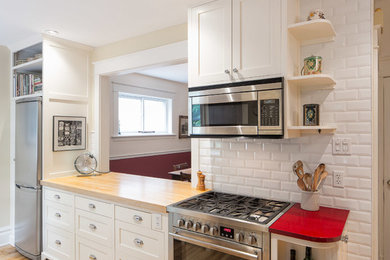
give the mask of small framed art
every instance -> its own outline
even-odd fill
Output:
[[[66,116],[53,116],[53,151],[61,151],[82,150],[86,150],[86,117]]]

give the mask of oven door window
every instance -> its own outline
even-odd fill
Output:
[[[196,104],[192,105],[192,127],[217,126],[258,126],[258,105],[257,101],[247,101],[245,102],[224,103],[210,104]]]
[[[219,260],[244,260],[244,258],[241,258],[224,253],[214,250],[206,248],[185,242],[181,241],[179,241],[175,239],[174,242],[174,260],[192,260],[196,259]]]

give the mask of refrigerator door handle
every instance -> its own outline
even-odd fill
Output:
[[[28,186],[17,184],[14,185],[19,189],[26,189],[37,190],[41,190],[39,188]]]

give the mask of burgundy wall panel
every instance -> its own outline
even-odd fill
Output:
[[[110,171],[116,172],[132,174],[153,177],[163,178],[167,179],[171,179],[171,176],[167,173],[173,170],[173,165],[182,163],[187,162],[190,168],[191,166],[191,152],[185,152],[181,153],[176,153],[160,155],[123,159],[114,160],[110,160]]]

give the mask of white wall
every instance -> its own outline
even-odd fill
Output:
[[[347,209],[351,210],[348,222],[349,234],[348,259],[371,259],[371,232],[372,228],[371,203],[371,185],[373,173],[371,151],[372,140],[371,127],[371,25],[371,0],[301,0],[301,17],[303,21],[311,9],[323,8],[327,18],[332,21],[337,34],[335,42],[303,47],[301,59],[313,54],[323,56],[324,72],[333,75],[337,83],[334,91],[329,92],[323,91],[303,97],[308,101],[323,101],[321,116],[327,122],[335,122],[337,129],[335,137],[346,137],[352,139],[351,156],[332,156],[332,136],[316,136],[285,140],[231,139],[201,139],[199,153],[200,169],[205,172],[208,187],[216,190],[282,200],[300,202],[301,193],[296,184],[296,177],[292,172],[292,164],[299,159],[307,163],[312,171],[319,162],[325,163],[330,174],[321,192],[321,205]],[[332,170],[343,170],[345,188],[333,188],[332,183]]]
[[[8,243],[9,239],[10,211],[10,56],[10,52],[8,48],[0,45],[0,87],[1,91],[0,100],[0,168],[1,166],[0,175],[0,208],[1,212],[0,217],[0,245]]]
[[[190,151],[190,143],[189,139],[178,139],[178,121],[179,115],[188,115],[188,89],[186,84],[160,79],[139,74],[134,73],[125,75],[112,77],[111,80],[112,93],[115,89],[136,94],[159,97],[172,98],[172,131],[174,135],[167,136],[129,137],[111,137],[110,142],[110,159],[128,158],[148,155]],[[114,118],[113,98],[111,96],[111,136],[114,136],[113,127]]]

